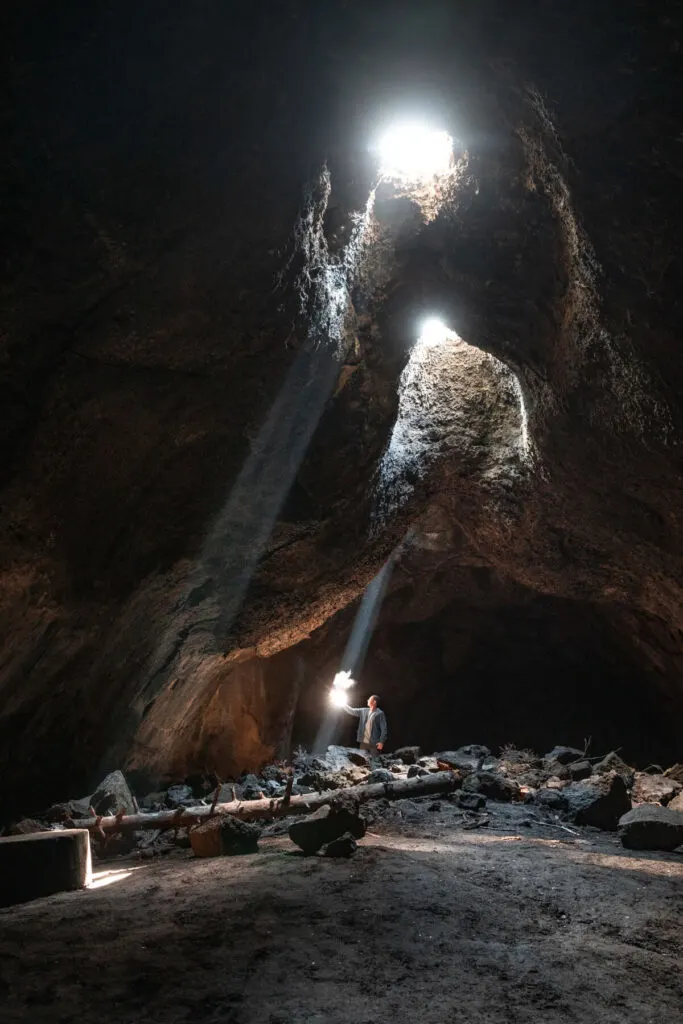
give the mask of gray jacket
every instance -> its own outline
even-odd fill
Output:
[[[387,736],[387,725],[385,713],[378,708],[372,713],[371,724],[371,744],[385,743]],[[369,707],[354,708],[344,704],[344,710],[350,715],[359,719],[359,723],[357,731],[357,742],[362,744],[368,717],[371,713]]]

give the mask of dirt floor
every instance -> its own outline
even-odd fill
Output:
[[[615,835],[536,824],[523,806],[489,805],[489,825],[468,830],[464,816],[450,802],[404,801],[373,826],[350,861],[301,856],[286,837],[266,837],[258,855],[197,861],[188,850],[152,860],[118,860],[96,867],[95,889],[60,895],[0,912],[0,1020],[8,1022],[210,1022],[227,1024],[375,1024],[379,1019],[425,1024],[509,1024],[589,1022],[683,1023],[683,854],[635,854],[624,850]]]

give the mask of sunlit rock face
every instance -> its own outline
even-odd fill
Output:
[[[672,25],[621,4],[617,28],[581,4],[518,13],[511,33],[509,4],[480,17],[436,0],[399,16],[390,5],[308,5],[293,1],[247,15],[241,34],[225,4],[206,4],[202,21],[174,3],[153,21],[120,13],[55,14],[49,30],[10,4],[3,35],[12,49],[12,103],[4,111],[8,156],[1,171],[7,258],[0,371],[3,487],[0,527],[0,811],[84,791],[103,768],[126,766],[159,778],[206,768],[227,775],[286,749],[297,692],[313,682],[282,657],[354,602],[410,527],[422,538],[391,601],[428,624],[460,594],[463,566],[505,579],[513,607],[526,608],[520,592],[597,607],[624,639],[644,694],[664,693],[671,712],[680,711],[680,359],[680,292],[674,253],[681,237]],[[415,81],[414,98],[462,145],[445,188],[410,197],[384,181],[374,196],[373,111],[397,103]],[[251,486],[221,519],[245,466],[280,450],[261,433],[289,375],[296,414],[287,419],[304,461],[274,460],[265,493]],[[424,317],[438,315],[461,340],[419,355],[414,346]],[[597,59],[590,43],[609,27],[612,50]],[[451,678],[435,672],[435,692],[449,692]],[[465,586],[463,603],[488,614]],[[410,657],[430,646],[431,624]]]

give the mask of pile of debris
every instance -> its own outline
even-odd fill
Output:
[[[110,773],[91,796],[55,805],[34,819],[24,819],[6,831],[11,835],[66,828],[88,828],[100,858],[136,851],[144,858],[191,846],[198,857],[256,851],[260,835],[287,833],[305,855],[350,856],[366,832],[366,820],[382,820],[392,801],[448,799],[465,813],[481,814],[489,801],[531,805],[549,820],[614,831],[618,829],[624,846],[635,849],[674,849],[683,843],[683,764],[664,771],[657,765],[638,773],[614,751],[600,757],[589,757],[586,750],[559,746],[543,756],[506,746],[496,757],[485,746],[471,745],[422,757],[418,747],[407,747],[374,758],[362,750],[330,745],[323,757],[298,750],[291,763],[267,764],[258,775],[248,774],[234,781],[205,783],[200,792],[184,781],[136,800],[120,770]]]

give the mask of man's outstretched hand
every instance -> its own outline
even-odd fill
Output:
[[[382,743],[377,743],[377,750],[382,752],[384,744]]]

